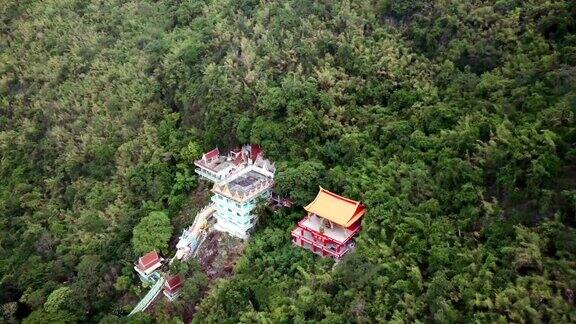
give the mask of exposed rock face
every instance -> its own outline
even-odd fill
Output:
[[[229,277],[233,274],[234,266],[237,259],[241,256],[246,245],[246,242],[242,240],[218,231],[211,231],[206,239],[199,248],[197,259],[210,280],[215,280],[219,278]]]

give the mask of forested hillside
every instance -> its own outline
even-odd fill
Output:
[[[142,292],[132,265],[145,248],[137,235],[156,230],[146,219],[171,219],[161,230],[162,252],[169,255],[165,234],[178,235],[183,225],[179,213],[199,190],[192,160],[213,147],[230,148],[242,143],[258,143],[277,164],[276,191],[293,199],[295,207],[274,213],[262,207],[258,228],[230,277],[207,289],[201,275],[191,278],[191,292],[173,304],[161,303],[151,312],[134,317],[134,322],[177,322],[197,306],[193,319],[199,322],[497,322],[576,322],[576,2],[567,0],[444,0],[266,1],[244,0],[5,0],[0,2],[0,315],[7,322],[122,322]],[[290,231],[304,213],[302,206],[313,199],[319,185],[367,204],[367,211],[355,251],[337,265],[291,245]]]

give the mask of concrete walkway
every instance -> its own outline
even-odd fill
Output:
[[[159,278],[146,295],[140,301],[136,306],[130,313],[128,316],[130,316],[138,312],[144,311],[152,302],[162,290],[165,281],[164,277],[160,276]]]

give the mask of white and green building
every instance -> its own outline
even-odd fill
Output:
[[[226,232],[232,235],[246,240],[257,221],[257,216],[253,211],[261,199],[267,200],[270,198],[274,182],[273,180],[275,168],[269,161],[259,157],[258,159],[231,177],[215,185],[212,190],[213,193],[212,200],[216,206],[216,211],[214,215],[216,219],[215,229]]]

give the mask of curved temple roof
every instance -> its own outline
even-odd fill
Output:
[[[308,212],[313,213],[332,222],[345,227],[349,227],[364,215],[365,211],[365,207],[361,202],[346,198],[338,195],[320,187],[320,190],[315,199],[308,205],[305,208]]]
[[[156,251],[152,251],[139,258],[138,268],[142,270],[146,270],[150,268],[157,263],[161,261],[160,257]]]
[[[204,154],[203,155],[203,159],[209,160],[218,157],[220,154],[220,152],[218,148],[216,148]]]

